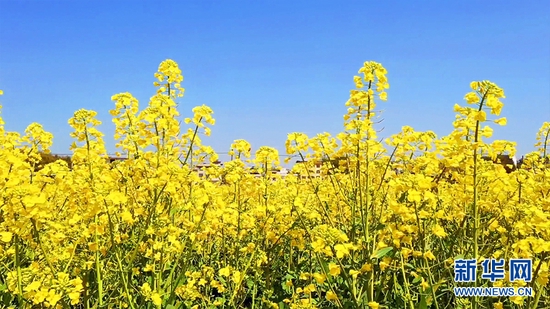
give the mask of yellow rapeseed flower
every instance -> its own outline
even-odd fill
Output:
[[[327,300],[331,301],[335,301],[338,300],[338,296],[332,291],[327,291],[326,296],[325,296]]]
[[[328,268],[329,266],[329,273],[333,276],[337,276],[339,275],[341,271],[340,266],[339,266],[334,263],[329,263]]]
[[[372,301],[368,303],[369,308],[374,309],[378,309],[380,308],[380,304],[376,302]]]
[[[436,258],[434,254],[430,251],[428,251],[423,254],[426,259],[431,260],[435,260]]]
[[[158,307],[160,307],[162,303],[162,298],[161,300],[160,294],[159,294],[155,292],[151,295],[151,299],[154,305]]]
[[[436,224],[432,229],[432,233],[436,236],[440,238],[443,238],[447,236],[447,233],[446,233],[444,228],[438,224]]]
[[[230,268],[231,267],[227,266],[219,270],[219,275],[225,277],[229,277],[231,273]]]
[[[9,243],[11,241],[13,234],[10,232],[0,232],[0,239],[2,242]]]

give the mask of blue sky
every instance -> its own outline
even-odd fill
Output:
[[[132,92],[143,108],[154,93],[153,76],[160,62],[168,58],[175,60],[183,71],[185,95],[180,101],[180,113],[189,117],[193,106],[205,104],[212,108],[217,122],[204,142],[220,152],[226,152],[234,139],[246,138],[255,149],[263,145],[277,147],[283,155],[287,132],[302,132],[311,135],[323,132],[338,133],[343,127],[344,104],[354,86],[353,77],[365,61],[374,60],[387,67],[389,82],[388,101],[379,105],[384,109],[381,138],[399,132],[402,126],[409,125],[419,131],[432,130],[441,136],[450,133],[454,119],[453,104],[464,104],[463,98],[472,80],[491,80],[503,88],[507,97],[502,115],[508,118],[508,126],[495,127],[494,138],[516,141],[520,155],[534,150],[535,135],[542,122],[550,120],[550,1],[210,1],[0,1],[0,87],[5,93],[0,99],[6,130],[22,132],[32,122],[40,123],[55,136],[52,152],[68,154],[71,141],[68,120],[76,110],[83,108],[97,110],[109,152],[114,152],[113,125],[108,111],[114,107],[110,96],[123,92]]]

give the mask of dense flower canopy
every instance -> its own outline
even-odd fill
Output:
[[[201,140],[215,123],[212,109],[205,105],[192,108],[193,115],[179,122],[176,100],[184,95],[181,71],[172,59],[161,62],[154,84],[158,90],[141,112],[138,101],[129,93],[114,94],[113,118],[117,150],[128,159],[109,164],[95,111],[78,110],[70,120],[73,140],[71,161],[42,162],[54,137],[35,122],[22,134],[6,131],[0,117],[0,308],[34,308],[34,304],[54,308],[454,308],[550,308],[549,280],[550,234],[550,169],[548,165],[550,122],[544,123],[537,135],[538,151],[527,156],[521,168],[510,170],[483,158],[515,153],[515,143],[506,141],[484,142],[494,132],[491,124],[506,125],[506,118],[497,118],[503,107],[504,91],[490,81],[471,82],[465,106],[455,105],[454,132],[440,138],[433,132],[418,132],[407,126],[381,143],[376,126],[377,104],[387,99],[388,80],[386,69],[377,62],[365,62],[353,80],[356,87],[349,95],[343,133],[333,136],[324,132],[312,137],[300,132],[289,133],[285,152],[302,160],[286,177],[270,174],[279,164],[279,154],[275,148],[264,146],[255,149],[245,140],[236,140],[230,147],[231,160],[223,166],[212,165],[201,178],[193,169],[205,160],[217,161],[217,154]],[[457,259],[524,258],[533,259],[532,282],[476,279],[469,286],[490,287],[533,287],[533,297],[458,298],[451,291],[462,283],[454,282],[453,261]],[[259,178],[247,172],[247,162],[255,163]]]

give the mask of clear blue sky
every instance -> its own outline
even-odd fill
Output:
[[[509,119],[506,127],[495,126],[495,138],[516,141],[520,155],[533,150],[536,133],[543,121],[550,121],[550,1],[202,1],[0,1],[0,81],[2,112],[8,130],[22,132],[29,123],[38,122],[55,135],[53,153],[69,153],[71,127],[66,123],[74,111],[83,108],[97,110],[109,151],[114,153],[113,126],[108,111],[114,107],[110,96],[122,92],[132,92],[143,108],[154,93],[153,76],[160,62],[168,58],[175,60],[183,70],[185,95],[180,101],[180,112],[188,117],[193,106],[205,104],[213,108],[217,122],[205,143],[224,153],[234,139],[243,138],[251,142],[254,150],[263,145],[277,147],[283,155],[287,133],[298,131],[313,135],[324,131],[336,134],[342,130],[345,102],[354,86],[352,79],[365,60],[381,62],[389,71],[388,101],[379,105],[385,108],[382,137],[400,132],[401,126],[409,125],[419,131],[432,130],[441,136],[450,133],[454,119],[453,104],[464,104],[463,98],[473,80],[491,80],[503,88],[507,97],[502,115]]]

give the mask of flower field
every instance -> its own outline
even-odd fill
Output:
[[[284,178],[269,173],[280,164],[277,149],[259,146],[253,154],[249,142],[237,139],[230,147],[232,161],[210,168],[202,179],[192,169],[198,163],[218,160],[212,148],[202,143],[215,123],[212,110],[205,105],[192,108],[192,115],[180,121],[176,101],[184,94],[182,72],[173,60],[165,60],[155,74],[157,91],[143,110],[131,93],[114,94],[112,115],[116,128],[117,150],[129,159],[110,164],[95,111],[78,110],[69,121],[73,131],[71,166],[61,159],[37,169],[41,153],[48,153],[53,137],[35,122],[22,134],[6,131],[0,117],[0,308],[412,308],[550,308],[550,186],[549,149],[550,122],[544,122],[537,134],[537,151],[526,156],[521,168],[508,173],[503,166],[480,158],[515,153],[515,143],[501,140],[486,142],[498,125],[506,125],[506,118],[498,118],[503,106],[504,91],[490,81],[472,82],[463,106],[455,105],[454,132],[442,137],[405,126],[400,133],[382,140],[377,136],[378,107],[387,97],[388,82],[386,69],[377,62],[365,62],[353,80],[355,84],[345,108],[343,132],[335,136],[325,133],[310,137],[300,133],[289,133],[285,151],[306,163],[295,165],[293,172]],[[532,259],[532,280],[510,282],[507,277],[493,282],[478,275],[471,283],[455,282],[454,259],[477,259],[480,271],[482,259]],[[452,288],[459,287],[533,287],[532,297],[456,297]],[[309,177],[316,162],[323,162],[321,177]],[[262,177],[247,174],[247,164],[255,164]]]

